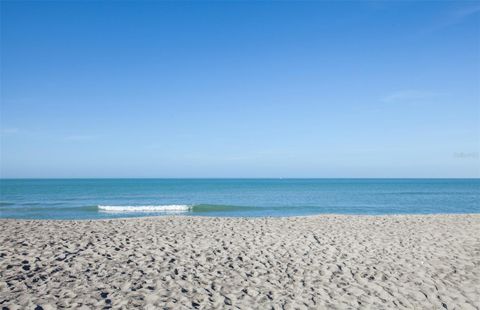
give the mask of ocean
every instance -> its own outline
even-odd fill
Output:
[[[97,219],[161,215],[188,215],[247,217],[272,216],[296,216],[320,214],[356,214],[363,215],[408,214],[469,213],[480,213],[480,179],[0,179],[0,218],[33,219]]]

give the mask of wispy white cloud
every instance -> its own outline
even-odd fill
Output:
[[[4,128],[0,130],[0,133],[4,135],[8,135],[15,134],[19,132],[19,129],[17,128]]]
[[[386,103],[419,103],[432,100],[441,97],[444,93],[429,91],[419,90],[402,90],[400,91],[395,91],[385,96],[380,100]]]
[[[477,6],[466,7],[459,10],[453,12],[453,15],[458,19],[462,19],[470,16],[471,15],[475,14],[480,12],[480,5],[475,5]]]
[[[453,25],[458,24],[470,18],[472,18],[476,15],[480,13],[480,5],[473,6],[469,6],[454,10],[450,11],[441,18],[435,23],[429,27],[423,30],[420,34],[427,34],[438,31]]]

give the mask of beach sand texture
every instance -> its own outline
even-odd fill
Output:
[[[426,215],[364,216],[322,215],[309,217],[269,218],[218,218],[174,216],[152,218],[91,221],[34,221],[0,220],[0,306],[10,309],[34,309],[38,305],[45,309],[55,309],[59,307],[93,309],[109,308],[178,309],[236,309],[451,309],[480,309],[480,215]]]

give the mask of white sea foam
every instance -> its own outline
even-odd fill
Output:
[[[99,211],[106,212],[163,212],[167,212],[171,213],[175,212],[185,212],[190,211],[192,207],[188,205],[157,205],[135,206],[109,206],[99,205],[98,207]]]

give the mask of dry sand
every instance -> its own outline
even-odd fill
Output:
[[[239,218],[173,217],[96,221],[32,221],[0,220],[0,306],[12,309],[35,309],[38,305],[45,309],[68,307],[91,309],[110,308],[181,309],[185,308],[296,309],[384,309],[480,309],[480,215],[388,216],[327,216],[243,219]]]

